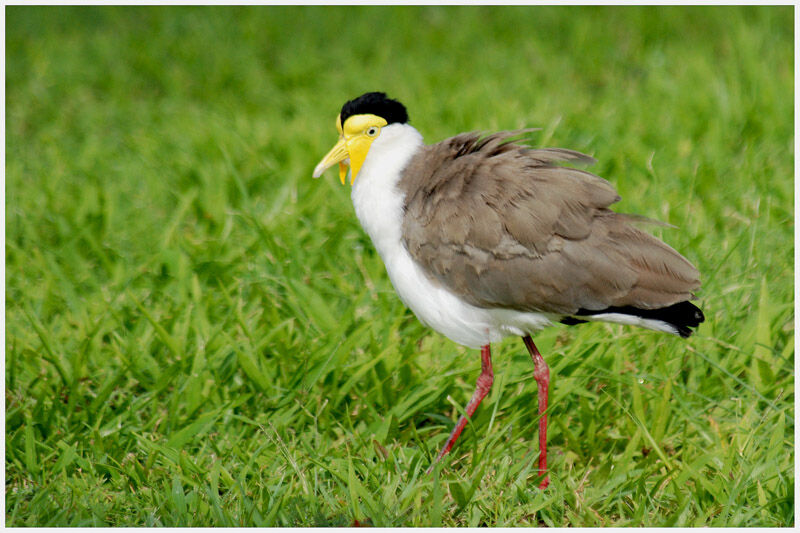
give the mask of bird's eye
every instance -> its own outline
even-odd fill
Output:
[[[379,128],[375,126],[371,126],[373,127],[368,128],[366,132],[367,136],[371,137],[375,137],[377,136],[379,132]]]

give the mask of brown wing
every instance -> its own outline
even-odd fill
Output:
[[[503,132],[484,137],[476,133],[463,134],[424,148],[406,167],[399,186],[406,194],[403,227],[404,243],[413,258],[440,282],[475,306],[571,314],[581,308],[590,310],[629,305],[645,309],[661,308],[690,298],[700,284],[698,271],[680,254],[656,238],[628,224],[632,217],[612,212],[607,207],[621,198],[606,180],[581,170],[555,165],[562,161],[587,163],[595,160],[577,152],[561,149],[530,149],[510,141],[520,132]]]

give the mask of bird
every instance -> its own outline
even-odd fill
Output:
[[[490,345],[508,336],[520,336],[533,361],[537,392],[539,423],[538,479],[542,490],[549,485],[546,439],[549,379],[549,368],[531,337],[538,331],[559,323],[570,326],[595,321],[634,325],[687,338],[705,318],[700,308],[691,303],[700,287],[699,271],[676,250],[633,224],[651,221],[645,217],[614,212],[608,207],[621,199],[609,181],[571,165],[591,165],[596,159],[576,151],[562,148],[531,148],[527,143],[530,130],[463,133],[427,146],[418,130],[411,125],[405,105],[377,90],[345,102],[336,119],[339,140],[314,169],[313,178],[318,178],[329,168],[338,163],[340,182],[345,185],[349,166],[351,197],[355,213],[385,265],[387,274],[400,299],[422,323],[464,347],[480,349],[481,369],[471,400],[427,472],[448,453],[494,382]]]

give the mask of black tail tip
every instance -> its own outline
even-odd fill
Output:
[[[678,308],[666,315],[672,320],[663,320],[675,327],[681,337],[688,338],[694,331],[690,328],[696,328],[701,323],[705,321],[705,316],[701,309],[690,302],[685,301],[657,311],[666,311]]]
[[[700,323],[705,322],[705,316],[700,308],[688,301],[684,301],[663,308],[655,309],[643,309],[632,306],[613,306],[600,310],[591,310],[581,309],[574,315],[581,316],[588,316],[609,313],[616,313],[634,316],[644,319],[660,321],[665,323],[672,327],[679,336],[687,338],[694,332],[692,328],[698,327]],[[574,316],[563,317],[561,322],[570,325],[586,322]]]

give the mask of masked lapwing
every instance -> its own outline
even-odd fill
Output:
[[[398,296],[423,323],[459,344],[481,349],[481,371],[475,392],[464,410],[470,418],[493,384],[490,344],[510,335],[521,336],[533,360],[538,397],[541,488],[548,486],[546,440],[549,369],[530,336],[555,322],[572,325],[589,321],[605,321],[638,326],[686,337],[705,319],[700,309],[688,301],[700,286],[698,270],[667,244],[631,225],[643,217],[615,213],[608,208],[621,198],[607,181],[586,171],[559,165],[594,163],[594,159],[573,150],[553,148],[533,149],[519,143],[526,132],[466,133],[426,146],[420,133],[410,125],[404,105],[380,92],[370,92],[344,104],[336,121],[339,140],[313,171],[315,179],[338,162],[340,179],[344,185],[349,165],[352,201],[358,218],[379,253]],[[468,421],[462,416],[435,461],[448,454]]]

